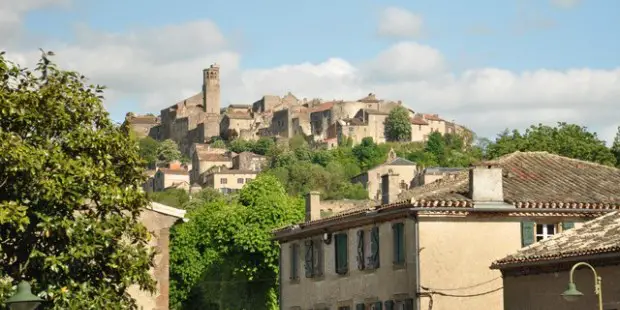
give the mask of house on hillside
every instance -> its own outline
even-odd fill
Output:
[[[492,262],[520,249],[564,231],[581,227],[584,222],[620,208],[620,169],[600,165],[541,152],[517,152],[473,166],[454,177],[444,179],[400,193],[400,178],[392,172],[382,175],[382,205],[356,208],[321,217],[322,204],[313,203],[311,195],[306,199],[306,222],[274,230],[274,239],[280,243],[280,296],[282,309],[427,309],[440,310],[503,309],[502,274],[489,268]]]
[[[398,182],[399,190],[402,191],[409,189],[412,184],[417,173],[417,165],[410,161],[396,156],[395,150],[391,149],[388,155],[386,162],[378,166],[351,178],[352,183],[358,183],[362,184],[369,194],[369,199],[380,200],[382,193],[381,189],[382,175],[388,173],[393,173],[398,175]]]
[[[155,174],[153,178],[153,191],[162,191],[169,188],[185,188],[189,189],[189,172],[188,167],[182,166],[180,162],[174,162],[169,164],[168,168],[159,168]]]
[[[585,295],[574,302],[568,302],[560,295],[567,287],[570,280],[569,276],[571,268],[578,262],[585,262],[591,264],[602,279],[602,293],[605,310],[620,309],[620,241],[620,213],[616,211],[586,223],[580,228],[572,229],[524,248],[493,263],[490,268],[500,270],[502,274],[505,310],[533,309],[595,309],[598,302],[597,297],[594,293],[594,275],[589,268],[577,268],[573,280],[578,290]]]

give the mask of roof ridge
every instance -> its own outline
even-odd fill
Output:
[[[585,164],[595,167],[606,168],[612,170],[616,170],[620,171],[620,169],[612,166],[605,165],[598,163],[590,161],[564,156],[559,154],[553,153],[546,151],[518,151],[518,150],[511,153],[503,155],[494,159],[487,161],[483,161],[480,163],[495,163],[499,164],[504,163],[516,157],[521,156],[536,155],[540,155],[558,158],[564,160]]]

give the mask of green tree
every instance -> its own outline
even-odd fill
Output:
[[[446,154],[446,146],[443,136],[438,132],[432,132],[429,136],[425,147],[425,151],[433,155],[436,159],[438,163],[442,163],[445,158]]]
[[[387,153],[383,152],[371,137],[366,137],[362,139],[360,144],[353,147],[352,152],[356,159],[358,160],[360,168],[365,171],[383,162],[385,159]]]
[[[517,151],[545,151],[563,156],[609,165],[613,165],[617,162],[611,149],[608,148],[603,141],[598,138],[596,133],[589,132],[586,127],[561,122],[555,127],[540,124],[536,126],[532,125],[526,130],[524,134],[520,134],[516,129],[511,132],[507,130],[498,136],[495,142],[490,144],[487,148],[488,157],[493,158]]]
[[[177,160],[180,160],[182,156],[177,144],[177,143],[170,139],[162,141],[157,150],[157,157],[159,161],[164,162],[169,162]]]
[[[44,292],[52,309],[136,309],[135,301],[125,291],[133,283],[152,292],[155,284],[148,272],[152,264],[152,252],[147,243],[148,232],[139,222],[139,213],[149,202],[139,188],[145,180],[143,166],[136,143],[129,136],[130,129],[126,126],[117,126],[109,118],[101,102],[103,87],[86,84],[85,78],[78,73],[61,70],[49,60],[51,53],[45,53],[33,72],[9,63],[0,53],[0,241],[0,277],[10,277],[14,284],[22,277],[31,281],[34,292]]]
[[[276,178],[265,173],[248,184],[239,192],[238,200],[232,203],[219,200],[207,203],[191,211],[189,215],[190,221],[175,227],[172,233],[171,266],[171,303],[175,309],[188,308],[183,306],[198,302],[202,305],[220,304],[221,309],[277,309],[278,262],[279,254],[278,244],[271,239],[273,229],[302,221],[304,216],[303,200],[290,198]]]
[[[184,208],[184,206],[189,200],[189,195],[184,189],[170,188],[172,189],[167,189],[163,191],[149,193],[148,196],[151,200],[165,205],[177,208]]]
[[[226,149],[226,145],[224,141],[220,139],[213,141],[210,145],[211,147],[216,148],[222,149]]]
[[[386,138],[390,141],[396,141],[400,142],[411,141],[411,122],[408,110],[402,106],[398,106],[391,110],[385,121],[385,130]]]
[[[611,152],[613,153],[616,160],[616,166],[619,167],[620,167],[620,126],[619,126],[611,148]]]
[[[252,151],[257,154],[264,155],[265,155],[269,154],[270,150],[275,146],[275,143],[273,139],[268,137],[262,137],[256,142]]]
[[[254,144],[252,141],[242,140],[244,139],[236,139],[229,143],[229,150],[233,152],[238,153],[249,151],[252,151]]]
[[[159,142],[151,137],[144,137],[146,138],[139,139],[138,143],[139,147],[139,152],[140,156],[144,159],[149,167],[153,167],[156,165],[158,157]]]

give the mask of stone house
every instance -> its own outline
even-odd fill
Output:
[[[617,186],[620,182],[620,169],[600,165],[541,152],[517,152],[472,167],[452,179],[444,179],[399,193],[399,180],[396,174],[383,174],[381,206],[353,209],[321,218],[321,206],[308,197],[306,207],[306,222],[274,230],[274,239],[280,243],[281,307],[285,309],[335,308],[358,309],[426,309],[440,310],[500,309],[504,307],[500,272],[489,268],[492,262],[521,248],[565,230],[581,227],[583,222],[620,208],[620,193]]]
[[[146,228],[152,237],[149,241],[149,245],[155,248],[156,252],[154,259],[154,266],[150,272],[156,281],[156,292],[153,294],[142,290],[136,285],[129,287],[127,292],[137,301],[138,309],[169,310],[169,243],[170,227],[181,221],[186,221],[185,217],[185,210],[178,209],[154,202],[152,202],[140,213],[140,221]]]
[[[589,268],[580,268],[575,270],[573,282],[584,295],[574,302],[568,302],[560,295],[567,287],[570,280],[570,270],[576,263],[585,262],[593,266],[602,281],[602,296],[605,310],[620,309],[620,240],[620,213],[616,211],[583,224],[580,228],[572,229],[521,249],[516,252],[493,263],[492,269],[501,270],[503,282],[504,310],[533,309],[531,310],[556,309],[578,310],[585,309],[596,309],[598,302],[597,297],[594,293],[594,274]]]
[[[125,118],[125,122],[129,125],[139,138],[143,138],[149,136],[157,135],[153,128],[154,128],[160,125],[160,120],[158,116],[148,114],[144,115],[136,115],[133,113],[127,113]]]
[[[236,137],[228,137],[229,134],[234,131],[237,137],[239,136],[242,130],[247,130],[251,129],[254,122],[254,118],[248,113],[241,113],[237,112],[235,113],[228,113],[223,116],[220,125],[220,136],[226,139]]]
[[[430,132],[438,132],[442,134],[442,135],[446,133],[446,121],[441,118],[440,118],[438,114],[424,114],[422,115],[424,119],[428,124],[430,128]]]
[[[385,163],[351,178],[351,183],[361,183],[368,192],[369,198],[370,199],[380,200],[382,193],[382,177],[384,174],[391,173],[398,175],[398,181],[399,193],[408,189],[412,184],[417,173],[417,165],[410,161],[396,156],[393,148],[389,153]]]
[[[158,170],[147,170],[146,173],[147,179],[145,182],[142,187],[145,192],[153,192],[154,190],[154,178],[157,171]]]
[[[235,156],[232,160],[232,169],[237,170],[246,170],[258,172],[262,171],[267,164],[267,156],[260,155],[250,152],[242,152]]]
[[[431,128],[428,122],[420,115],[416,115],[411,118],[411,142],[424,142],[428,140],[428,136],[431,132]]]
[[[193,153],[192,160],[192,169],[190,173],[190,184],[192,185],[197,184],[202,186],[203,176],[206,173],[211,169],[215,167],[221,167],[232,168],[232,158],[237,154],[221,149],[209,148],[207,149],[198,149]]]
[[[177,162],[178,163],[171,163],[168,168],[159,168],[155,174],[153,178],[153,191],[162,191],[168,188],[176,187],[185,183],[189,185],[190,178],[188,169]]]
[[[215,189],[225,194],[233,193],[238,191],[246,184],[257,177],[258,172],[250,170],[239,170],[219,169],[215,169],[202,177],[204,177],[203,186]]]

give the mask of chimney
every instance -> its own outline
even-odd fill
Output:
[[[305,221],[307,222],[320,219],[321,202],[320,199],[320,192],[316,191],[311,191],[306,195],[305,204],[306,208],[306,212]]]
[[[473,202],[490,203],[504,203],[503,190],[503,175],[502,168],[500,167],[488,165],[479,165],[471,168],[469,172],[469,189]]]
[[[381,203],[382,205],[396,202],[399,192],[399,183],[398,185],[399,174],[391,173],[386,174],[382,175],[382,179],[381,188],[382,198]]]

